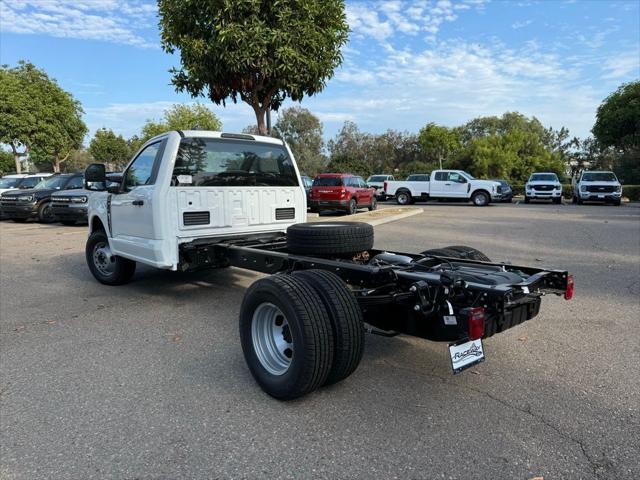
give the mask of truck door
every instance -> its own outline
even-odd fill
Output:
[[[468,195],[468,184],[467,180],[464,176],[457,172],[448,172],[448,180],[445,184],[445,188],[446,196],[452,198],[466,198]]]
[[[154,260],[154,256],[151,241],[158,238],[154,228],[153,199],[154,184],[158,165],[164,149],[164,140],[146,146],[129,165],[124,174],[120,193],[111,195],[110,209],[111,221],[112,240],[115,250],[128,256],[135,258]]]
[[[446,192],[445,188],[448,181],[448,172],[444,171],[436,171],[434,175],[433,173],[430,178],[430,186],[429,195],[432,197],[446,197]]]

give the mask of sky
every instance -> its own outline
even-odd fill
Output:
[[[515,111],[539,118],[546,126],[569,128],[572,135],[589,136],[598,104],[621,84],[640,78],[640,0],[524,0],[502,1],[478,0],[394,0],[377,2],[347,1],[346,14],[351,31],[348,44],[343,48],[344,61],[323,92],[300,102],[323,121],[325,139],[334,136],[346,120],[356,122],[362,131],[381,133],[389,129],[416,132],[429,122],[455,127],[475,117]],[[252,109],[244,103],[217,106],[204,98],[196,99],[177,93],[170,83],[169,68],[180,66],[179,54],[169,55],[160,49],[156,2],[125,0],[1,0],[0,5],[0,63],[14,65],[21,59],[29,60],[52,77],[82,103],[90,133],[104,126],[128,137],[139,132],[146,119],[159,119],[165,109],[173,104],[201,101],[221,117],[224,131],[238,131],[256,121]]]

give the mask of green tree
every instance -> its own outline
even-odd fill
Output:
[[[129,159],[130,153],[130,149],[125,139],[120,135],[116,135],[113,131],[103,128],[96,131],[94,136],[89,145],[89,152],[96,162],[103,163],[109,166],[109,168],[118,170],[124,168]]]
[[[12,153],[4,150],[0,150],[0,174],[4,175],[10,172],[14,171],[15,166],[15,162],[14,157]]]
[[[462,147],[459,131],[457,130],[437,125],[432,122],[421,129],[419,135],[419,140],[424,156],[429,160],[437,163],[440,169],[444,168],[442,164],[459,153]]]
[[[151,120],[147,120],[142,129],[142,143],[155,136],[171,130],[190,130],[194,129],[218,131],[222,129],[222,123],[213,111],[201,104],[197,103],[192,105],[180,104],[175,104],[164,112],[163,117],[160,121]]]
[[[237,102],[238,98],[252,107],[256,116],[258,131],[266,135],[265,115],[268,109],[277,111],[286,97],[298,102],[306,95],[313,95],[321,91],[342,59],[340,49],[349,37],[343,0],[299,0],[292,2],[249,0],[187,0],[177,2],[173,0],[158,0],[162,47],[168,54],[180,50],[181,68],[171,70],[173,84],[179,92],[186,91],[193,96],[207,96],[215,103],[224,105],[227,99]]]
[[[79,148],[87,129],[81,118],[83,111],[80,104],[43,71],[28,62],[20,61],[14,69],[6,65],[0,66],[0,143],[8,145],[11,149],[14,156],[16,172],[21,172],[21,162],[32,154],[38,159],[49,158],[53,165],[54,171],[59,171],[61,163],[65,161],[73,150]]]
[[[640,183],[640,81],[635,81],[621,86],[604,100],[598,108],[596,115],[596,121],[593,127],[592,132],[600,148],[601,157],[608,152],[611,160],[609,168],[613,168],[620,177],[627,182]]]
[[[337,156],[332,158],[330,162],[325,169],[326,172],[335,173],[349,173],[362,176],[365,179],[372,174],[371,166],[363,160],[357,158],[346,156]]]
[[[326,163],[326,159],[322,153],[323,143],[323,129],[322,124],[319,119],[308,110],[300,107],[293,107],[282,110],[280,114],[278,120],[275,125],[275,135],[287,142],[295,157],[300,171],[308,175],[313,176],[321,171]]]

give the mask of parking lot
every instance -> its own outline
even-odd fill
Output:
[[[445,345],[408,337],[385,338],[368,335],[364,359],[356,372],[345,381],[290,403],[275,401],[260,390],[245,365],[238,337],[237,317],[244,290],[258,275],[234,268],[186,274],[139,268],[131,285],[109,288],[94,281],[84,261],[85,227],[0,223],[0,479],[69,478],[169,479],[178,478],[352,478],[632,479],[640,477],[640,206],[517,204],[479,208],[464,204],[429,203],[419,215],[375,227],[377,248],[414,252],[452,244],[476,246],[494,260],[566,269],[575,275],[576,294],[570,303],[559,297],[545,297],[539,317],[485,341],[486,362],[453,377]]]

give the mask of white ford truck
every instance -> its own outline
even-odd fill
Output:
[[[499,182],[487,180],[478,180],[466,172],[459,170],[437,170],[428,175],[424,175],[422,180],[392,181],[385,182],[385,195],[395,197],[398,204],[405,205],[418,201],[427,201],[431,199],[457,200],[462,199],[470,200],[475,206],[485,206],[494,201],[500,201],[502,197],[502,188]]]
[[[617,206],[621,205],[622,191],[622,185],[614,173],[610,171],[582,171],[577,178],[573,179],[573,191],[572,198],[574,203],[582,204],[586,201],[594,201],[598,202],[611,203]]]
[[[237,267],[268,274],[254,282],[246,292],[239,310],[240,341],[248,368],[265,393],[284,400],[299,397],[319,387],[344,380],[355,371],[363,355],[365,328],[370,333],[391,336],[402,333],[432,340],[450,342],[449,353],[454,374],[485,360],[482,340],[537,316],[543,295],[550,293],[573,297],[573,277],[564,271],[496,263],[472,247],[453,246],[416,253],[387,252],[375,249],[373,226],[354,222],[306,222],[306,196],[293,155],[281,140],[250,135],[197,131],[172,131],[149,140],[128,164],[119,185],[108,184],[104,164],[91,164],[85,171],[85,188],[95,191],[88,200],[89,235],[85,250],[87,264],[95,279],[107,285],[122,285],[133,278],[137,262],[163,269],[189,271],[206,268]]]

